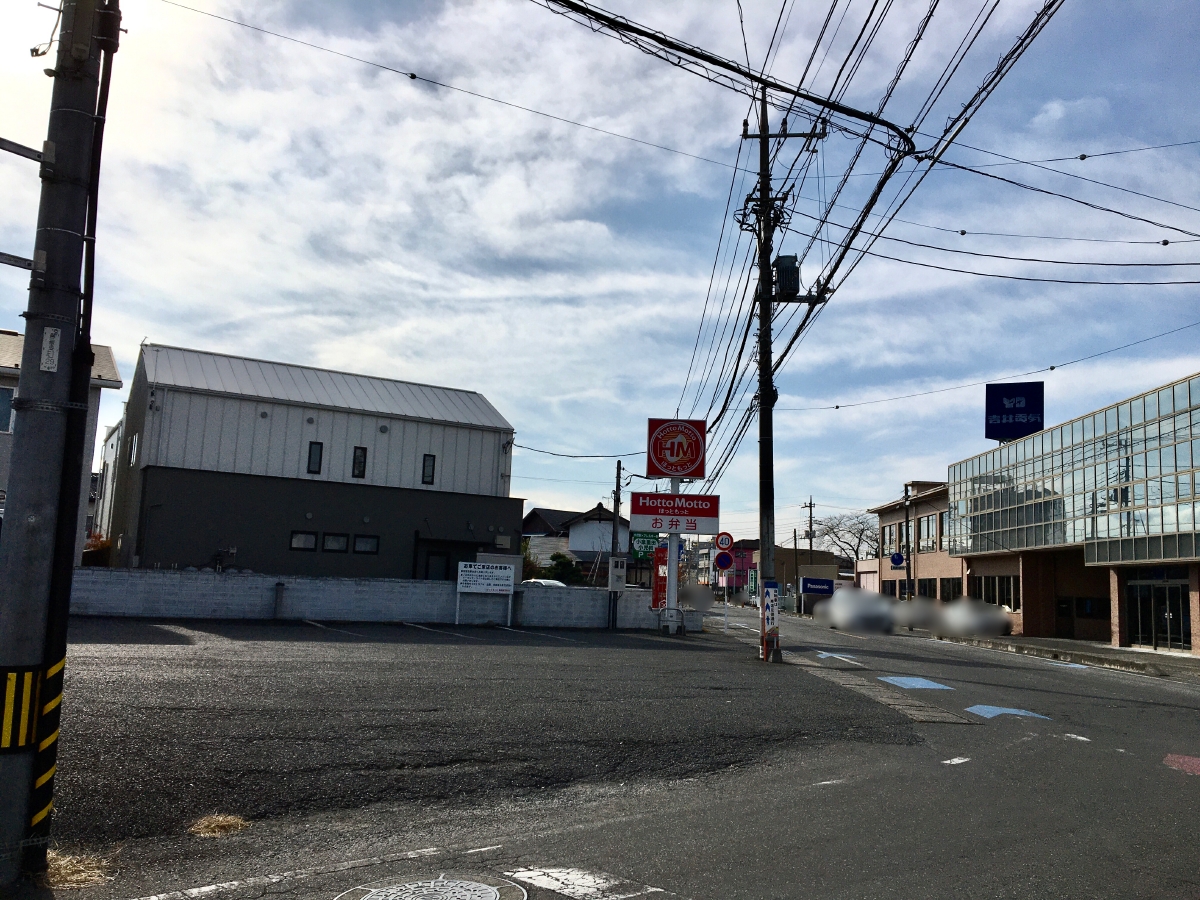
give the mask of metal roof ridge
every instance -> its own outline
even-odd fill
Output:
[[[234,360],[241,360],[269,365],[297,368],[322,373],[371,379],[394,383],[474,395],[486,400],[483,394],[474,390],[388,377],[355,372],[346,372],[303,364],[264,359],[240,355],[162,344],[146,343],[141,345],[142,348],[176,350],[187,353],[221,357]]]

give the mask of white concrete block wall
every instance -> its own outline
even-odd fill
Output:
[[[77,568],[74,577],[71,610],[76,615],[134,617],[252,619],[306,619],[332,621],[379,621],[452,624],[455,620],[456,592],[453,582],[382,579],[324,578],[132,569]],[[525,627],[602,628],[607,625],[608,591],[598,588],[559,588],[535,585],[524,588],[514,603],[515,624]],[[506,624],[508,611],[508,597],[496,595],[463,594],[458,612],[461,625]],[[618,627],[626,629],[657,629],[658,613],[649,609],[650,591],[631,589],[623,592],[618,607]],[[689,613],[684,621],[688,630],[700,631],[701,616]],[[276,611],[276,583],[283,583],[282,606]]]

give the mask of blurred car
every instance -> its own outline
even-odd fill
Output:
[[[941,636],[958,637],[985,636],[998,636],[1012,634],[1012,621],[1005,609],[1001,607],[970,598],[962,598],[942,606],[934,626],[934,632]]]
[[[893,629],[893,618],[891,605],[887,599],[879,594],[852,587],[838,588],[828,601],[820,601],[814,608],[814,618],[832,628],[849,631],[877,633],[890,633]]]
[[[521,581],[521,586],[530,585],[539,585],[553,587],[566,587],[566,584],[558,580],[534,578]]]
[[[927,597],[916,597],[911,600],[896,602],[892,608],[893,619],[895,627],[930,629],[937,619],[938,611],[935,603]]]

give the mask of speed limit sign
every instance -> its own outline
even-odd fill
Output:
[[[726,532],[720,532],[715,539],[715,545],[718,550],[727,551],[733,547],[734,539],[730,533]]]

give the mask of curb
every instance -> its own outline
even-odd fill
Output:
[[[1020,644],[1000,639],[962,638],[956,637],[940,637],[936,639],[945,641],[988,649],[1015,653],[1058,661],[1076,663],[1158,677],[1181,675],[1200,677],[1200,668],[1182,665],[1172,665],[1165,660],[1145,661],[1133,659],[1119,659],[1083,651],[1065,651]]]

